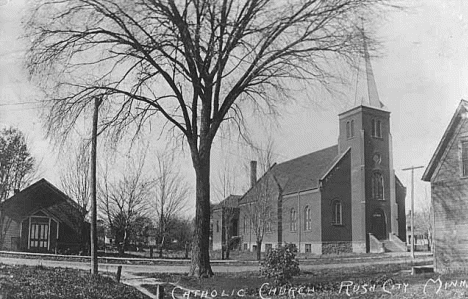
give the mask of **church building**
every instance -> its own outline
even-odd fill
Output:
[[[295,243],[301,253],[325,254],[332,253],[357,253],[395,251],[406,251],[406,227],[405,204],[406,189],[396,176],[393,168],[392,139],[390,128],[390,113],[380,100],[366,47],[361,67],[358,72],[357,87],[353,106],[338,115],[339,127],[338,144],[273,166],[257,181],[254,167],[252,173],[252,186],[236,203],[239,209],[238,218],[230,221],[235,221],[237,237],[240,249],[253,251],[259,246],[264,251],[285,243]],[[223,240],[223,233],[213,234],[213,249],[220,249],[229,240]],[[218,227],[224,228],[223,218],[214,215],[213,223],[217,223]]]

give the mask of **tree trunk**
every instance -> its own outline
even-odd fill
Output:
[[[229,249],[230,245],[228,240],[227,242],[226,249],[226,260],[230,260],[229,259],[230,247]]]
[[[257,246],[257,250],[256,248],[257,254],[257,260],[260,261],[261,259],[261,249],[262,241],[258,241],[256,242]]]
[[[192,244],[191,266],[189,274],[190,276],[203,277],[210,277],[214,275],[210,265],[209,248],[210,218],[210,183],[209,179],[210,173],[210,152],[208,147],[203,150],[200,150],[201,153],[198,159],[194,158],[193,161],[196,174],[196,205],[195,228]]]
[[[165,238],[163,235],[161,242],[160,241],[159,252],[159,258],[162,258],[163,256],[163,246],[165,241],[164,238]]]
[[[122,241],[120,244],[119,242],[118,249],[118,255],[121,257],[125,256],[124,255],[124,246],[125,246]]]

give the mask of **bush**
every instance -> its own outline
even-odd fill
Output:
[[[280,286],[285,284],[289,282],[293,276],[300,274],[299,264],[296,258],[297,249],[295,244],[287,244],[279,248],[270,250],[266,255],[264,259],[261,263],[261,267],[260,272],[262,276],[273,279],[276,286]]]

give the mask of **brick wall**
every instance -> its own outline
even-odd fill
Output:
[[[265,251],[265,244],[272,244],[274,249],[279,240],[278,228],[281,227],[281,217],[278,216],[278,210],[281,210],[281,206],[278,205],[280,195],[275,181],[271,178],[269,178],[268,186],[269,201],[264,202],[257,207],[254,207],[255,203],[241,203],[239,207],[240,209],[239,213],[238,230],[239,235],[241,238],[241,250],[246,250],[252,251],[254,245],[256,246],[257,235],[251,222],[251,218],[253,215],[253,211],[258,210],[271,211],[270,217],[272,218],[263,220],[271,223],[271,228],[263,233],[262,247],[262,251]],[[254,192],[259,185],[258,183],[254,188],[248,192]],[[263,205],[269,205],[269,209],[263,210]],[[263,180],[268,178],[261,178]],[[255,196],[251,197],[255,199]]]
[[[349,151],[336,166],[327,176],[323,182],[321,203],[322,211],[321,224],[322,222],[322,254],[335,253],[345,253],[352,252],[352,228],[351,199],[351,188],[350,169],[351,165],[350,154]],[[342,204],[342,223],[334,223],[334,203],[338,201]]]
[[[315,254],[321,254],[321,251],[318,246],[311,244],[321,244],[321,231],[322,231],[320,219],[321,219],[321,195],[319,189],[314,189],[314,190],[288,195],[283,197],[282,214],[283,223],[282,228],[283,234],[283,243],[295,243],[300,252],[305,252],[305,244],[310,244]],[[305,221],[305,212],[306,207],[310,208],[311,217],[312,221],[310,222],[311,228],[307,229]],[[291,230],[291,209],[296,210],[296,230]]]

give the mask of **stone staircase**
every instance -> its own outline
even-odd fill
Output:
[[[401,240],[400,242],[390,239],[386,240],[384,240],[382,241],[385,252],[406,252],[406,246]]]

